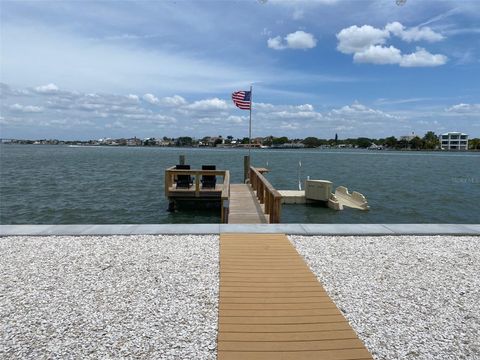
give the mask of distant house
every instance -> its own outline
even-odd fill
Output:
[[[372,143],[368,149],[371,150],[382,150],[385,148],[381,145],[377,145],[374,143]]]
[[[440,135],[439,138],[440,142],[440,146],[442,150],[468,150],[468,135],[463,133],[457,132],[449,132]]]

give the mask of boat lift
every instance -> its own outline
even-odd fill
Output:
[[[369,210],[369,206],[367,200],[363,194],[355,191],[350,193],[346,187],[342,186],[337,187],[333,193],[333,182],[326,180],[313,180],[307,179],[305,182],[305,190],[278,190],[282,197],[282,204],[296,204],[319,203],[323,203],[330,208],[337,210],[342,210],[347,207],[365,211]]]

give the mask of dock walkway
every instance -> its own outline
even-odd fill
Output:
[[[230,190],[228,223],[233,224],[255,224],[268,223],[264,213],[255,195],[250,186],[245,184],[230,184]]]
[[[220,234],[220,284],[219,307],[218,360],[258,360],[280,359],[284,360],[321,359],[337,360],[346,359],[372,359],[370,354],[325,291],[319,282],[284,234],[237,234]]]

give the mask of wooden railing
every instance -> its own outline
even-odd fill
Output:
[[[219,176],[223,177],[223,184],[221,194],[221,213],[222,223],[227,223],[228,219],[228,211],[230,191],[230,175],[228,170],[202,170],[198,169],[190,170],[177,169],[173,166],[165,170],[165,196],[170,197],[170,188],[175,185],[176,175],[189,175],[194,178],[194,188],[190,190],[194,193],[195,197],[200,197],[200,193],[201,189],[200,182],[202,175]]]
[[[281,211],[281,195],[260,172],[254,167],[250,165],[249,172],[249,180],[252,187],[255,192],[256,190],[257,197],[260,203],[260,204],[264,204],[264,212],[269,215],[269,223],[280,223]]]

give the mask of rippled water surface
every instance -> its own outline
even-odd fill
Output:
[[[7,224],[192,223],[206,223],[219,222],[219,214],[209,211],[167,212],[167,201],[164,196],[164,168],[177,164],[179,155],[184,154],[193,168],[206,164],[216,164],[218,169],[230,169],[232,182],[242,182],[244,150],[114,147],[81,147],[30,145],[1,145],[0,184],[0,223]],[[297,223],[478,223],[480,219],[480,153],[379,152],[352,150],[260,150],[252,151],[253,165],[267,167],[271,170],[267,177],[277,189],[298,189],[298,165],[301,160],[301,178],[324,179],[331,180],[335,186],[344,185],[350,189],[363,193],[368,199],[371,211],[365,212],[354,210],[335,211],[317,206],[284,205],[282,209],[282,222]]]

